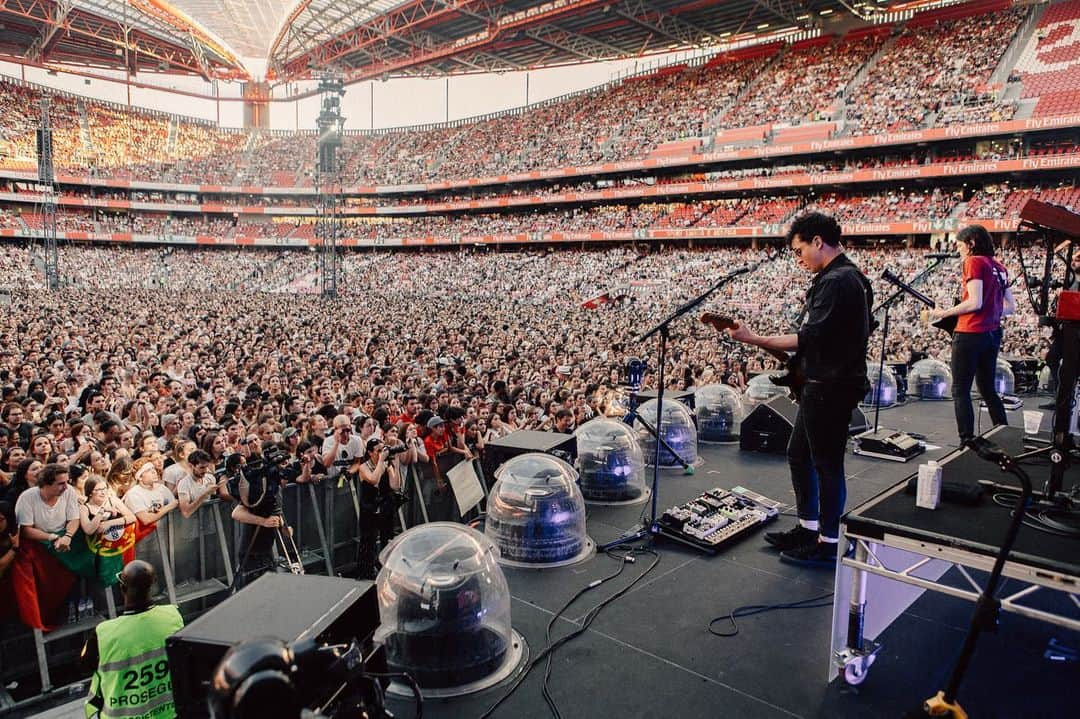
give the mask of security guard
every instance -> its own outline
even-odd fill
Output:
[[[86,709],[86,717],[137,719],[172,719],[176,716],[172,692],[172,683],[165,648],[165,639],[183,627],[183,620],[175,605],[154,606],[151,601],[151,593],[155,580],[155,571],[149,563],[139,560],[128,562],[119,576],[124,602],[124,613],[118,618],[101,622],[88,639],[82,657],[85,664],[94,667]]]

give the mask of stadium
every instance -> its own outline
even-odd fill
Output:
[[[105,706],[99,716],[208,716],[207,701],[225,691],[211,673],[229,646],[282,627],[326,628],[319,641],[355,641],[394,716],[420,716],[410,691],[377,674],[410,674],[428,716],[1048,717],[1067,713],[1079,659],[1075,305],[1080,210],[1080,0],[0,0],[0,716],[85,716],[86,697],[107,684],[84,650],[130,613],[130,586],[118,574],[131,559],[154,568],[153,603],[178,606],[186,627],[168,641],[169,705]],[[739,517],[808,526],[787,437],[804,431],[801,406],[768,378],[785,367],[765,337],[799,337],[816,305],[807,299],[818,250],[797,222],[820,214],[836,219],[843,253],[868,280],[859,376],[870,383],[851,419],[841,544],[851,543],[825,570],[779,561],[757,524],[721,546],[661,520],[688,506],[694,522],[719,496],[707,492],[748,488]],[[984,227],[1016,308],[995,319],[995,391],[1005,399],[1009,428],[999,428],[989,387],[976,373],[975,434],[1013,454],[1032,453],[1027,469],[1041,505],[1012,513],[1018,488],[983,460],[951,399],[972,391],[956,338],[927,322],[927,308],[966,307],[971,285],[965,240]],[[446,573],[404,559],[428,533],[499,561],[469,559],[484,567],[483,592],[470,585],[446,605],[462,607],[482,595],[514,650],[489,658],[461,620],[428,644],[405,631],[410,590],[449,592]],[[338,584],[279,594],[269,615],[227,614],[243,606],[264,607],[252,598],[271,580],[339,580],[368,592],[331,631],[313,611]],[[638,453],[636,490],[590,496],[590,441]],[[569,476],[549,526],[520,508],[539,505],[537,484],[514,489],[510,458],[528,452],[552,463],[529,480]],[[902,488],[930,459],[945,477],[941,506],[931,514]],[[530,542],[577,525],[580,554],[530,566]],[[648,422],[674,445],[683,419],[697,459],[656,469],[662,446]],[[279,495],[266,516],[246,500],[257,466]],[[991,571],[1011,516],[1024,518],[1000,583]],[[314,709],[316,682],[293,665],[289,694]],[[754,341],[698,320],[701,311],[732,318],[757,334]],[[213,654],[199,627],[245,627]],[[246,708],[291,717],[270,688]],[[218,700],[214,716],[242,716],[243,691]],[[880,425],[896,433],[883,450],[868,451]]]

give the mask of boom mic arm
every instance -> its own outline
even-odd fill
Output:
[[[936,303],[931,298],[915,289],[895,275],[890,270],[885,269],[882,274],[882,278],[896,287],[931,308],[936,307]]]

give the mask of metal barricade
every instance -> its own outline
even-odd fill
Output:
[[[32,631],[42,693],[52,690],[51,678],[48,665],[48,645],[68,638],[78,634],[84,634],[94,630],[103,619],[96,611],[91,616],[80,618],[74,622],[60,626],[47,634],[36,628]],[[111,587],[104,587],[80,577],[79,582],[81,589],[79,597],[91,596],[95,601],[95,607],[98,606],[97,600],[99,595],[103,595],[103,601],[105,605],[108,618],[116,618],[116,607]]]
[[[228,590],[232,584],[233,576],[229,538],[231,533],[227,531],[223,513],[229,511],[229,505],[213,497],[205,501],[191,517],[185,518],[176,511],[169,517],[166,529],[169,565],[172,575],[165,580],[171,587],[170,601],[177,604],[195,601]],[[162,533],[160,525],[157,532]]]
[[[282,496],[282,504],[287,523],[293,530],[293,540],[299,550],[301,560],[306,572],[318,566],[318,571],[325,571],[328,576],[334,576],[334,568],[323,522],[319,491],[314,483],[294,484],[285,486]]]
[[[347,480],[339,481],[340,477],[322,481],[325,505],[324,520],[332,564],[337,573],[348,572],[357,567],[359,555],[359,533],[360,511],[359,498],[355,484]]]

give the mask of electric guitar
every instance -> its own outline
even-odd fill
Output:
[[[792,400],[797,401],[807,380],[801,370],[798,352],[793,353],[763,348],[769,355],[783,363],[785,370],[784,374],[777,376],[770,376],[770,381],[775,385],[787,387]],[[730,329],[734,329],[738,323],[734,319],[705,311],[700,318],[702,322],[721,332]]]
[[[929,311],[925,309],[920,312],[920,318],[925,325],[938,329],[945,332],[951,337],[954,335],[956,327],[958,323],[959,316],[950,316],[931,321],[929,319]],[[1023,274],[1018,274],[1006,285],[1002,289],[1002,294],[1004,294],[1004,290],[1012,287]],[[961,298],[957,298],[953,304],[959,304]]]

